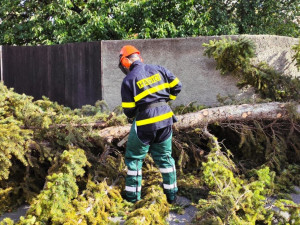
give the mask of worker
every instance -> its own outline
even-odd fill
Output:
[[[147,153],[150,153],[154,161],[158,166],[163,178],[163,189],[169,203],[172,204],[176,199],[177,188],[175,162],[171,155],[172,153],[172,124],[177,121],[167,101],[175,100],[178,94],[181,90],[182,85],[178,78],[174,76],[171,72],[162,66],[156,65],[144,64],[142,58],[138,49],[131,45],[127,45],[121,48],[119,59],[119,67],[126,76],[123,80],[121,88],[122,105],[124,113],[127,117],[132,119],[132,124],[127,143],[125,157],[125,163],[128,169],[125,185],[125,199],[130,202],[135,202],[141,199],[142,167],[143,161]]]

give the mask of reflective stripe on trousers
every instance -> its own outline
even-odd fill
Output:
[[[127,166],[128,170],[126,178],[126,185],[125,189],[127,201],[135,202],[141,199],[142,167],[143,161],[149,150],[152,157],[158,167],[159,167],[162,174],[164,191],[167,197],[171,199],[175,197],[177,190],[175,162],[171,155],[172,153],[172,133],[168,139],[160,143],[154,143],[150,145],[147,145],[140,141],[137,135],[135,121],[134,121],[131,128],[126,148],[125,159],[125,163]]]
[[[125,162],[128,168],[125,184],[126,199],[131,202],[136,202],[134,201],[140,200],[141,194],[142,171],[141,169],[142,167],[142,160],[138,160],[125,158]]]
[[[176,174],[176,169],[174,164],[172,167],[166,168],[159,168],[159,169],[162,174],[163,178],[166,177],[164,180],[163,187],[164,189],[169,190],[177,189]],[[170,178],[173,177],[173,183],[171,179],[167,179]],[[172,165],[172,162],[169,158],[169,160]],[[167,184],[170,183],[172,184]],[[166,176],[167,174],[167,178]],[[165,183],[166,182],[168,183]]]

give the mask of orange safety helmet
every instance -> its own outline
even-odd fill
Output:
[[[125,69],[129,70],[130,67],[132,63],[127,57],[133,54],[137,54],[141,55],[140,54],[139,50],[134,47],[135,46],[130,45],[126,45],[124,46],[123,46],[120,52],[120,63]],[[140,56],[141,61],[143,61],[141,57]]]

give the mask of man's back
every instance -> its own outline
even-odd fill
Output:
[[[124,113],[130,117],[136,115],[137,127],[141,124],[140,128],[143,130],[156,130],[173,124],[173,112],[167,104],[156,104],[156,107],[148,107],[154,104],[152,103],[164,102],[164,103],[176,98],[176,95],[181,91],[181,84],[177,78],[169,71],[161,66],[145,64],[140,61],[135,61],[130,68],[130,73],[124,78],[121,91],[122,97],[122,106],[129,106],[128,108],[124,107]],[[156,117],[156,119],[150,119]]]

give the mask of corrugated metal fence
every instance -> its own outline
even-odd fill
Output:
[[[87,104],[93,105],[97,100],[102,100],[101,55],[101,42],[91,42],[87,43],[76,43],[60,45],[46,46],[1,46],[0,53],[1,78],[6,86],[14,88],[16,92],[33,96],[35,99],[39,99],[43,96],[49,97],[51,100],[72,108],[77,108]]]

